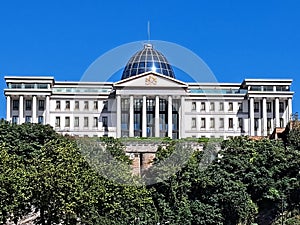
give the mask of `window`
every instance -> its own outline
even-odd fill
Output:
[[[228,111],[233,111],[233,104],[234,103],[230,102],[229,103]]]
[[[283,128],[284,126],[284,119],[282,118],[280,118],[280,127]]]
[[[233,118],[229,118],[228,121],[228,128],[232,129],[233,127]]]
[[[19,100],[13,100],[13,110],[19,110]]]
[[[38,122],[39,124],[43,124],[44,123],[44,119],[43,116],[39,116],[38,118]]]
[[[74,127],[79,127],[79,117],[75,117],[74,120]]]
[[[74,109],[77,110],[79,110],[79,101],[75,101],[75,105]]]
[[[128,111],[129,109],[129,99],[125,98],[126,99],[121,99],[121,110],[124,111]],[[150,110],[151,111],[154,106],[154,100],[152,99],[147,99],[147,110]]]
[[[267,102],[267,112],[271,112],[272,110],[271,106],[271,102]]]
[[[103,110],[108,110],[108,101],[104,101],[103,104]],[[140,102],[142,105],[142,100]]]
[[[32,108],[32,101],[30,100],[26,100],[25,103],[25,109],[27,110],[31,110]]]
[[[60,117],[56,117],[55,120],[55,125],[56,127],[60,127]]]
[[[66,101],[66,104],[65,109],[68,110],[70,109],[70,101]]]
[[[238,124],[239,128],[243,129],[243,119],[242,118],[238,118]]]
[[[210,128],[215,128],[215,119],[214,118],[210,118]]]
[[[89,106],[88,101],[84,101],[84,110],[88,110],[89,108]]]
[[[224,118],[220,118],[219,121],[219,128],[224,128]]]
[[[44,108],[45,104],[45,101],[43,100],[39,100],[38,103],[38,109],[40,110],[44,110],[45,106]]]
[[[93,108],[94,110],[98,110],[98,101],[94,101],[93,104]]]
[[[59,110],[60,108],[60,101],[56,101],[56,110]]]
[[[106,117],[102,117],[102,126],[107,128],[108,126],[108,118]]]
[[[30,123],[31,121],[31,116],[25,116],[25,121],[26,123]]]
[[[271,118],[267,118],[267,130],[271,130]]]
[[[70,117],[65,117],[65,127],[70,127]]]
[[[98,117],[94,117],[93,120],[93,127],[98,127]]]
[[[283,102],[279,102],[279,112],[282,113],[284,112],[284,103]]]
[[[212,102],[210,104],[210,111],[215,111],[215,104],[216,103]]]
[[[196,111],[196,102],[192,102],[192,111]]]
[[[205,102],[201,102],[201,111],[205,111]]]
[[[224,111],[224,104],[225,103],[221,102],[219,104],[219,111]]]
[[[192,128],[196,128],[196,118],[192,118],[191,125]]]
[[[88,126],[89,120],[88,122],[88,117],[84,117],[84,127],[88,127]]]
[[[19,120],[18,116],[13,116],[12,119],[12,123],[17,124],[18,122],[18,118]]]
[[[241,112],[243,111],[243,104],[242,103],[238,103],[238,111]]]
[[[205,128],[206,127],[205,122],[205,118],[201,118],[201,128]]]
[[[254,102],[254,112],[259,112],[259,102]]]
[[[256,118],[254,120],[254,127],[255,131],[257,131],[259,127],[259,120],[260,119]]]

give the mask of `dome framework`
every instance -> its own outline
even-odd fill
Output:
[[[154,49],[152,45],[148,43],[144,45],[144,49],[136,53],[131,57],[124,70],[121,79],[124,79],[150,71],[162,74],[170,77],[175,78],[175,75],[171,66],[164,55],[158,51]]]

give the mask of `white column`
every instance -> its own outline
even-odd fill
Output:
[[[32,105],[32,123],[37,123],[37,97],[35,96],[33,96]]]
[[[147,112],[146,105],[147,107],[146,102],[146,96],[143,96],[143,100],[142,113],[142,137],[147,137]]]
[[[159,96],[156,96],[155,99],[155,137],[160,137],[160,130],[159,121],[160,123],[159,119],[160,121],[159,114]]]
[[[263,98],[262,103],[262,118],[263,122],[262,123],[263,126],[262,133],[263,136],[267,136],[267,110],[266,106],[267,106],[266,102],[266,98]]]
[[[276,98],[275,101],[275,128],[278,127],[280,127],[280,121],[279,117],[280,119],[279,114],[279,98]]]
[[[11,98],[12,97],[8,96],[6,98],[7,107],[6,105],[6,120],[10,122],[11,122]]]
[[[130,103],[129,108],[130,106],[129,113],[129,137],[134,137],[134,97],[132,96],[130,96]]]
[[[289,122],[292,118],[292,113],[293,115],[292,108],[292,98],[288,98],[288,111],[287,120],[285,121]]]
[[[179,122],[180,125],[179,130],[179,136],[180,134],[179,138],[185,138],[185,125],[184,116],[185,112],[184,108],[185,100],[184,96],[181,96],[181,103],[180,107],[181,111],[180,109]]]
[[[117,124],[116,124],[117,126],[117,130],[116,128],[117,132],[117,138],[120,138],[121,136],[121,96],[119,95],[118,94],[116,98],[117,100],[116,112],[117,120],[116,118]]]
[[[45,120],[45,124],[50,124],[50,96],[46,96],[46,103],[45,118],[46,116]]]
[[[20,124],[25,122],[24,117],[24,97],[21,95],[19,98],[19,124]]]
[[[249,136],[254,136],[254,122],[255,124],[254,117],[254,99],[252,96],[250,99],[250,110],[249,114],[250,122],[249,120],[250,126],[250,132]]]
[[[170,96],[168,96],[168,137],[172,138],[172,128],[173,130],[172,121],[172,97]]]

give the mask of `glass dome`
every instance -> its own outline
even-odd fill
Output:
[[[136,53],[131,57],[124,70],[121,79],[124,79],[150,71],[156,72],[170,77],[175,78],[175,76],[173,70],[171,66],[164,55],[158,51],[154,49],[152,45],[148,43],[144,45],[144,49]]]

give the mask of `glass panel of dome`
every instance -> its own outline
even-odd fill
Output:
[[[160,68],[161,67],[159,62],[154,62],[154,66],[157,68]]]
[[[153,64],[153,62],[147,62],[147,68],[152,68]]]
[[[164,63],[162,63],[162,68],[165,69],[166,69],[166,64]]]
[[[145,70],[143,69],[138,69],[138,74],[141,74],[145,72]]]
[[[138,63],[133,63],[133,67],[131,68],[137,68],[138,67]]]
[[[141,60],[145,60],[146,58],[145,54],[144,56],[143,54],[140,59]]]
[[[131,75],[136,75],[137,73],[137,69],[132,69],[131,72],[130,76]]]
[[[144,68],[145,66],[145,62],[140,62],[138,66],[139,66],[140,69],[140,67]]]
[[[155,55],[153,55],[153,59],[157,61],[158,61],[158,57]]]

